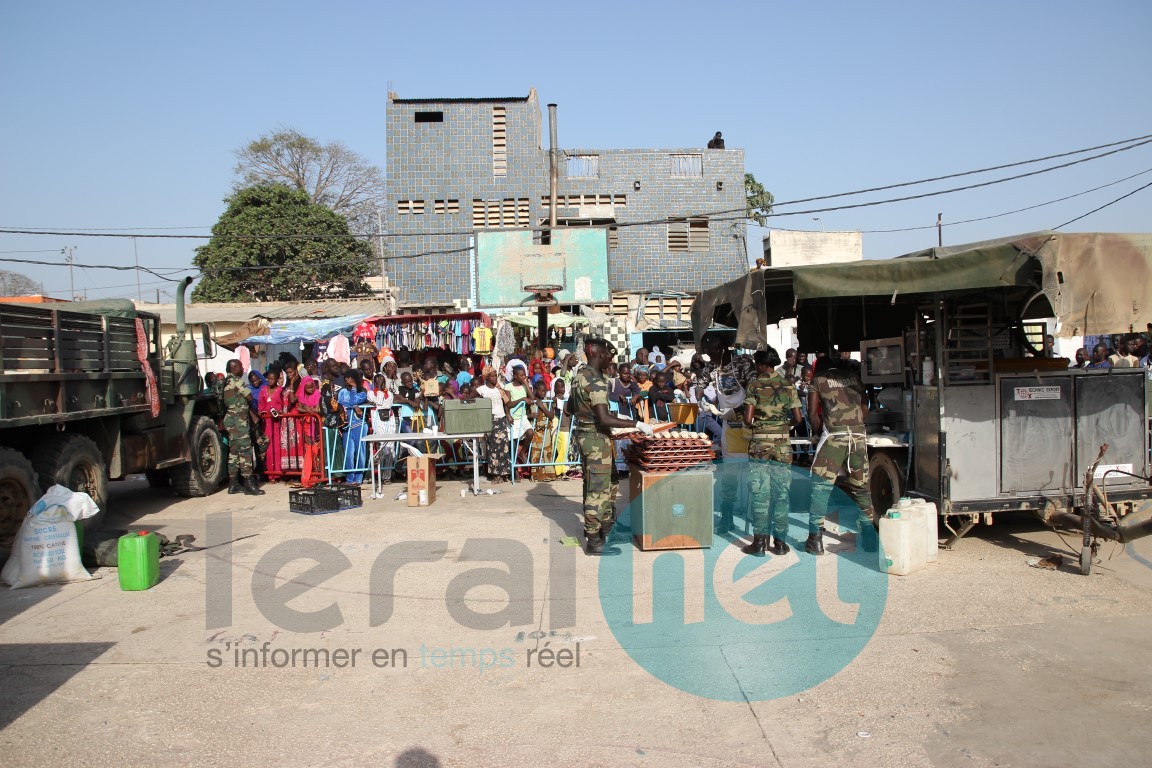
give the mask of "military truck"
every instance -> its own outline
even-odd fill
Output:
[[[45,306],[0,303],[0,557],[4,557],[25,514],[45,489],[57,483],[89,494],[99,506],[101,513],[85,522],[97,528],[108,505],[107,482],[144,472],[153,486],[170,486],[179,495],[202,496],[215,492],[227,475],[225,449],[215,423],[216,398],[204,393],[194,345],[184,319],[184,294],[192,279],[186,277],[177,288],[177,334],[163,351],[160,345],[160,317],[136,310],[130,300],[114,300]],[[208,351],[212,343],[205,326],[203,343]]]
[[[696,338],[717,324],[735,329],[735,343],[751,350],[764,343],[768,324],[796,317],[801,350],[860,352],[861,375],[871,397],[867,437],[873,505],[880,515],[905,493],[936,501],[951,545],[977,524],[1003,512],[1030,511],[1049,522],[1074,520],[1091,502],[1085,481],[1090,469],[1117,525],[1097,533],[1122,541],[1150,533],[1132,528],[1152,510],[1152,486],[1149,482],[1149,386],[1145,369],[1084,370],[1071,368],[1068,360],[1043,356],[1044,319],[1056,318],[1060,337],[1125,333],[1144,328],[1152,312],[1152,234],[1063,233],[1043,232],[960,246],[932,249],[887,260],[763,269],[700,294],[692,310]]]

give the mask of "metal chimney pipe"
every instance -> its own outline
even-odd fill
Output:
[[[557,104],[553,103],[547,105],[548,111],[549,129],[550,165],[550,188],[549,221],[550,228],[556,228],[557,222],[558,161],[557,134]]]

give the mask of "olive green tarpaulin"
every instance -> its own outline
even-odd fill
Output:
[[[1144,330],[1152,314],[1152,234],[1068,233],[1042,232],[953,247],[929,249],[893,259],[760,270],[702,293],[692,308],[693,325],[698,344],[704,332],[715,323],[738,327],[736,343],[751,348],[764,341],[767,324],[795,314],[796,307],[804,301],[869,296],[937,295],[977,290],[1026,289],[1044,293],[1059,323],[1058,336],[1066,337]]]

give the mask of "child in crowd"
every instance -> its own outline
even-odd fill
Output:
[[[531,432],[532,436],[528,453],[528,463],[538,463],[547,464],[553,461],[554,451],[553,441],[555,416],[554,403],[549,401],[549,387],[541,377],[533,386],[533,396],[528,405],[528,415],[532,427]],[[550,481],[555,478],[551,467],[536,466],[531,468],[531,476],[534,481]]]
[[[649,402],[651,403],[655,419],[660,422],[670,422],[670,404],[676,401],[676,392],[666,371],[658,371],[655,376],[654,385],[649,391]]]
[[[640,399],[637,405],[637,411],[641,419],[645,421],[649,421],[651,417],[651,409],[649,403],[649,393],[654,384],[649,377],[649,372],[647,366],[639,367],[638,365],[635,369],[635,381],[640,393]]]

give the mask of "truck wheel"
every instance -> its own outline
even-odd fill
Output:
[[[96,443],[85,435],[58,433],[37,446],[32,455],[32,463],[39,476],[41,489],[46,491],[54,484],[63,485],[71,490],[88,494],[100,508],[98,514],[84,520],[85,528],[98,529],[105,515],[108,501],[107,482],[107,468],[103,457]]]
[[[895,460],[890,454],[883,452],[877,452],[872,454],[869,461],[869,488],[874,510],[874,518],[877,520],[887,512],[901,496],[903,490],[900,470]]]
[[[38,478],[31,462],[19,452],[11,448],[0,448],[0,560],[4,559],[10,550],[15,537],[30,508],[41,495]]]
[[[171,484],[170,475],[166,468],[161,470],[146,470],[145,474],[149,487],[158,489],[165,488],[169,488]]]
[[[191,461],[171,468],[170,473],[173,488],[178,495],[193,497],[207,496],[217,490],[227,475],[227,468],[223,445],[220,434],[211,419],[203,416],[194,418],[189,430],[188,439]]]

